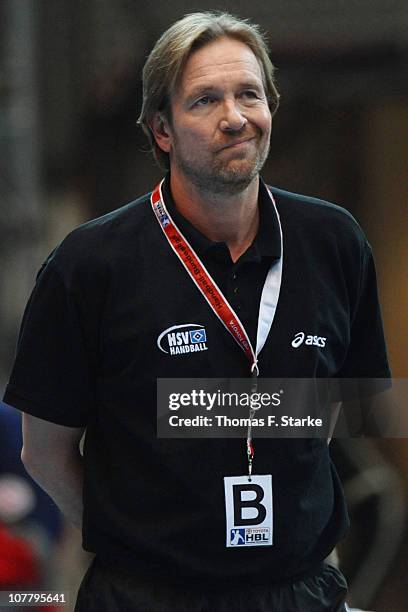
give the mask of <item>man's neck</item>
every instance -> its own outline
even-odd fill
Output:
[[[189,181],[181,180],[176,173],[171,173],[170,184],[172,194],[177,210],[195,227],[210,240],[220,242],[225,242],[230,250],[231,258],[235,261],[243,254],[252,243],[258,231],[259,219],[258,203],[259,177],[254,178],[250,185],[238,193],[232,195],[227,193],[216,194],[209,191],[201,191]]]

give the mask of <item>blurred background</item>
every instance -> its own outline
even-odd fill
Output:
[[[147,54],[162,31],[183,14],[197,10],[224,9],[259,23],[268,36],[282,102],[274,121],[271,155],[263,173],[266,180],[278,187],[334,201],[351,211],[362,225],[374,249],[389,355],[394,377],[407,377],[408,315],[408,5],[405,0],[264,0],[212,2],[109,0],[0,0],[0,389],[4,389],[10,371],[21,316],[41,261],[75,225],[111,210],[150,190],[161,175],[150,154],[142,132],[135,122],[141,107],[141,71]],[[366,440],[334,440],[333,453],[345,485],[352,521],[351,533],[339,548],[340,564],[351,585],[351,604],[383,612],[404,612],[408,609],[406,496],[408,491],[408,444],[403,438],[378,442]],[[21,443],[19,414],[3,405],[0,411],[0,588],[29,586],[70,591],[71,602],[89,559],[80,549],[79,534],[63,522],[52,502],[36,488],[18,460]]]

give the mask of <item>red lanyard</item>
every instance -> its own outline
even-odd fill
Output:
[[[257,357],[264,344],[272,323],[276,309],[280,289],[282,270],[282,253],[277,265],[271,267],[266,280],[262,294],[258,327],[256,352],[254,350],[244,327],[238,317],[209,273],[191,246],[175,224],[165,205],[161,189],[163,181],[152,191],[151,200],[152,209],[171,247],[185,268],[191,278],[215,314],[220,320],[246,355],[250,363],[252,379],[251,393],[256,392],[259,369],[257,363]],[[249,477],[251,477],[254,452],[252,440],[252,426],[249,424],[247,436],[247,451],[249,471]],[[276,212],[279,224],[282,246],[282,233],[278,213],[272,195],[269,193]],[[250,423],[255,411],[250,409]]]
[[[165,206],[161,193],[161,184],[159,184],[152,193],[151,202],[153,209],[163,231],[170,245],[186,269],[192,279],[216,315],[231,334],[246,355],[251,364],[251,372],[257,367],[257,359],[250,341],[244,328],[239,319],[191,246],[174,223]]]

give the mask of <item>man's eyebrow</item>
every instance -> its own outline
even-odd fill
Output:
[[[210,93],[219,90],[219,88],[218,88],[213,85],[209,84],[207,85],[203,84],[193,88],[188,94],[188,98],[194,98],[204,93]]]
[[[213,84],[203,84],[193,88],[188,94],[188,99],[194,98],[203,94],[215,92],[220,91],[222,88],[214,86]],[[263,90],[263,85],[261,81],[251,81],[242,81],[236,85],[236,89],[240,90],[245,89],[252,89],[256,90],[260,92]]]
[[[263,85],[261,81],[255,81],[250,80],[252,81],[246,81],[239,84],[238,87],[240,89],[255,89],[260,91],[263,89]]]

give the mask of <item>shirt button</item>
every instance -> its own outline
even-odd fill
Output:
[[[238,287],[236,287],[238,286],[234,287],[233,292],[235,294],[239,293],[238,292]]]
[[[232,274],[232,279],[235,280],[236,280],[237,276],[237,274],[235,273]]]

